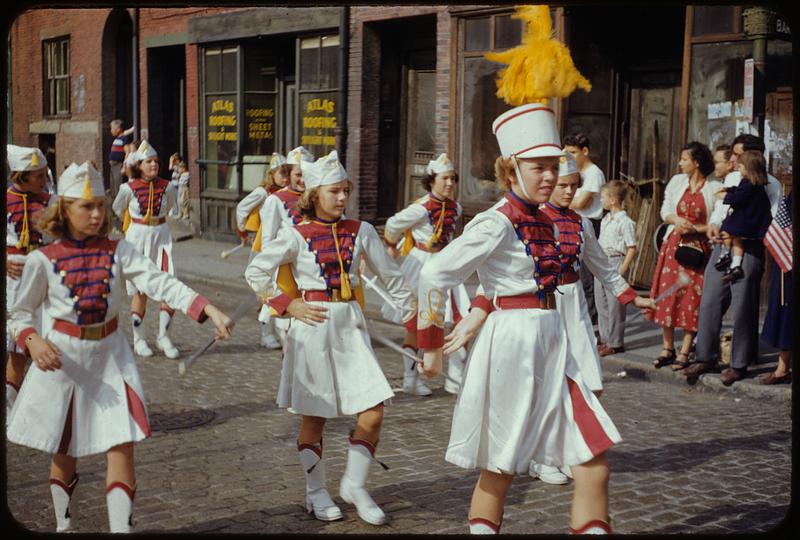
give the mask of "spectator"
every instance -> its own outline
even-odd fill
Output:
[[[563,143],[566,151],[574,156],[578,164],[583,185],[576,192],[575,197],[570,207],[582,216],[588,218],[593,226],[595,235],[599,236],[603,208],[600,199],[600,189],[606,181],[602,170],[590,159],[590,141],[582,132],[564,137]],[[583,265],[580,270],[580,274],[590,316],[593,324],[597,324],[597,311],[594,299],[594,275]]]
[[[190,177],[187,164],[182,161],[178,165],[177,169],[178,173],[178,201],[180,210],[179,219],[189,219],[189,189]]]
[[[762,340],[769,345],[780,349],[778,363],[774,371],[761,379],[760,383],[766,385],[791,384],[791,372],[790,367],[791,357],[790,350],[792,338],[794,332],[793,315],[791,302],[792,294],[792,269],[784,273],[779,265],[774,264],[769,293],[769,300],[761,336]],[[792,192],[785,199],[786,216],[791,220],[792,210]]]
[[[724,252],[717,263],[717,269],[727,271],[722,278],[722,283],[729,283],[743,277],[744,273],[741,267],[741,262],[744,254],[743,239],[763,239],[771,222],[770,205],[765,188],[767,181],[766,163],[762,153],[750,150],[743,153],[738,160],[738,170],[742,178],[738,186],[728,188],[716,194],[717,198],[722,199],[724,203],[730,205],[732,210],[722,223],[721,230],[729,235],[723,242],[728,251]]]
[[[730,145],[723,144],[716,147],[713,157],[714,167],[714,175],[718,181],[723,181],[727,175],[735,169],[731,161],[731,154],[732,154]]]
[[[696,343],[696,361],[682,372],[692,384],[699,375],[715,369],[720,358],[720,335],[722,318],[729,307],[733,308],[733,338],[731,344],[731,365],[721,375],[722,384],[729,385],[746,376],[747,366],[758,358],[758,331],[760,283],[764,268],[764,244],[757,240],[745,240],[742,263],[743,278],[732,283],[722,283],[723,273],[712,264],[707,265],[705,269]],[[720,231],[720,226],[730,207],[724,204],[717,204],[708,222],[707,237],[715,244],[711,254],[711,260],[717,261],[722,251]],[[740,134],[733,140],[731,162],[738,165],[738,159],[746,150],[756,150],[762,153],[765,148],[762,138],[749,134]],[[771,212],[774,217],[782,195],[782,186],[776,178],[769,174],[766,190],[771,206]],[[733,171],[725,177],[724,187],[736,186],[742,180],[739,171]]]
[[[182,158],[179,153],[176,152],[171,155],[169,159],[168,166],[170,173],[170,182],[177,194],[179,192],[179,177],[180,173],[178,169],[180,164],[183,162]],[[177,203],[170,211],[169,215],[177,217],[179,214],[179,206]]]
[[[707,178],[715,171],[712,154],[706,145],[698,142],[689,142],[681,151],[679,166],[681,173],[672,177],[667,185],[661,211],[661,218],[669,225],[660,249],[651,286],[651,297],[655,298],[674,285],[682,272],[689,278],[690,283],[658,303],[654,314],[645,316],[662,326],[663,352],[653,363],[656,368],[671,364],[675,372],[687,366],[693,339],[698,329],[698,312],[703,291],[703,269],[708,259],[710,248],[706,237],[707,223],[717,203],[714,194],[722,188],[721,183]],[[674,347],[674,328],[683,328],[684,333],[680,351],[676,358]],[[695,261],[675,256],[681,246],[683,251],[692,250]]]
[[[626,274],[635,257],[637,247],[636,232],[636,224],[627,215],[624,209],[624,204],[628,191],[627,183],[618,180],[613,180],[601,187],[601,202],[604,209],[610,211],[602,220],[598,242],[608,258],[610,264],[622,277]],[[624,351],[624,333],[626,314],[626,305],[620,302],[612,289],[605,287],[600,279],[594,278],[594,290],[600,336],[598,344],[600,356],[605,356]]]
[[[111,135],[114,137],[108,157],[110,169],[110,180],[109,193],[112,200],[115,199],[122,181],[123,167],[123,163],[127,154],[135,149],[132,145],[134,127],[123,130],[123,122],[119,119],[114,119],[109,124]]]

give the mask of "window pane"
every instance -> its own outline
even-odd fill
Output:
[[[492,133],[492,123],[498,115],[511,108],[495,95],[496,89],[495,78],[497,70],[497,64],[480,57],[464,59],[463,90],[463,108],[465,112],[461,128],[462,148],[458,172],[461,176],[459,190],[464,200],[483,203],[489,203],[496,200],[500,194],[494,179],[494,163],[500,152],[495,138]]]
[[[319,86],[318,74],[320,49],[319,49],[320,37],[315,37],[301,40],[300,55],[300,90],[315,89]]]
[[[62,63],[62,69],[61,74],[68,75],[69,71],[69,41],[67,40],[62,43],[63,56]]]
[[[696,36],[725,33],[732,33],[734,22],[734,6],[695,6],[693,18],[693,35]]]
[[[416,111],[415,119],[416,129],[416,138],[415,151],[435,152],[435,100],[436,94],[435,87],[436,73],[417,73],[417,80],[415,101]]]
[[[69,113],[69,78],[63,78],[61,79],[57,79],[57,86],[58,90],[57,95],[57,113]]]
[[[218,92],[220,89],[219,81],[220,75],[220,61],[221,53],[219,49],[205,50],[205,71],[204,92],[209,93]]]
[[[300,94],[300,144],[310,151],[315,157],[319,157],[335,149],[336,145],[335,133],[336,123],[336,92],[323,93]]]
[[[229,48],[222,51],[222,79],[221,83],[222,87],[222,91],[236,91],[238,86],[237,69],[237,48]]]
[[[523,27],[523,22],[518,19],[512,19],[510,15],[506,15],[496,17],[495,22],[495,49],[505,49],[517,46],[521,43],[521,39]]]
[[[273,49],[262,46],[248,46],[245,50],[244,66],[245,84],[244,91],[276,91],[276,56]]]
[[[275,94],[245,94],[245,117],[244,134],[245,138],[243,150],[244,156],[262,156],[262,160],[268,159],[275,149],[275,104],[276,98]]]
[[[236,115],[237,107],[236,96],[207,96],[206,101],[205,119],[206,137],[204,158],[210,160],[235,161],[237,145],[237,119]],[[207,168],[206,179],[206,187],[213,189],[237,190],[235,170],[235,165],[222,165]]]
[[[339,54],[339,35],[327,36],[322,37],[320,76],[319,84],[321,89],[338,88]]]
[[[490,49],[490,20],[487,16],[486,18],[465,19],[465,51],[482,51]]]

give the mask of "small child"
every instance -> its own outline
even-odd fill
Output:
[[[178,175],[178,206],[180,210],[179,219],[189,219],[189,187],[190,177],[187,164],[182,161],[178,165],[177,169]]]
[[[768,181],[765,158],[760,151],[747,150],[738,159],[738,170],[742,176],[739,185],[729,187],[716,193],[717,198],[722,199],[723,203],[730,205],[731,210],[719,229],[729,235],[723,242],[728,250],[722,254],[715,266],[720,271],[727,269],[722,278],[722,282],[728,284],[745,276],[741,266],[744,253],[744,239],[763,240],[772,219],[769,200],[765,188]]]
[[[603,208],[609,211],[602,220],[598,242],[608,257],[612,267],[618,270],[620,275],[625,276],[633,261],[637,250],[636,227],[635,222],[628,217],[623,207],[628,191],[628,185],[620,180],[612,180],[601,187],[601,200]],[[615,353],[624,352],[624,333],[626,314],[626,306],[620,303],[613,291],[603,286],[602,282],[595,277],[594,288],[595,303],[598,313],[598,322],[601,346],[599,351],[602,357]]]

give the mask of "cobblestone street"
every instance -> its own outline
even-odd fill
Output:
[[[477,471],[465,471],[444,461],[455,397],[443,391],[441,379],[433,383],[434,395],[428,398],[410,397],[399,391],[387,409],[377,457],[391,468],[372,467],[370,492],[391,518],[389,526],[372,527],[357,518],[354,508],[338,498],[338,485],[345,463],[347,437],[353,418],[329,420],[324,437],[329,490],[346,515],[344,520],[325,524],[304,513],[304,478],[294,446],[300,419],[274,405],[280,370],[280,353],[258,347],[259,327],[253,316],[239,322],[232,340],[214,347],[181,378],[177,362],[158,355],[139,362],[154,435],[136,447],[137,488],[134,521],[137,532],[242,533],[465,533],[468,505]],[[790,509],[791,446],[790,401],[754,399],[687,386],[619,377],[608,371],[602,400],[625,440],[609,452],[611,467],[610,497],[612,525],[616,533],[752,533],[772,530]],[[48,485],[49,456],[20,446],[7,445],[7,493],[10,513],[25,529],[51,533],[55,528]],[[555,486],[527,477],[516,478],[507,501],[502,533],[566,533],[573,485]],[[73,522],[83,534],[108,531],[104,494],[105,458],[101,455],[79,461],[80,480],[73,505]],[[173,320],[172,336],[184,359],[212,330],[210,324],[199,326],[181,314]],[[244,291],[189,280],[189,284],[231,314]],[[402,364],[395,351],[377,346],[379,360],[394,389],[402,386]],[[400,342],[402,328],[373,320],[369,328]],[[150,341],[154,346],[157,311],[151,301],[146,319]],[[121,326],[130,338],[128,322]]]

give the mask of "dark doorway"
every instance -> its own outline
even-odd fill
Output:
[[[126,9],[122,8],[113,8],[109,15],[103,31],[102,48],[102,117],[103,170],[105,178],[109,178],[110,172],[107,157],[113,139],[109,130],[109,123],[114,119],[122,119],[125,129],[133,125],[132,51],[132,38],[133,28],[132,21]]]
[[[169,157],[177,151],[185,161],[189,159],[185,152],[185,48],[182,44],[177,46],[157,47],[148,49],[147,60],[148,71],[147,106],[148,113],[147,124],[149,141],[161,156],[162,166],[161,174],[165,176]]]
[[[40,133],[38,136],[38,148],[42,151],[46,158],[48,167],[52,176],[53,181],[55,182],[59,175],[59,171],[56,170],[56,134],[44,134]]]
[[[436,40],[435,15],[398,19],[376,25],[381,47],[379,103],[378,171],[379,175],[377,209],[378,221],[382,221],[404,206],[413,191],[409,182],[422,175],[417,175],[419,162],[424,161],[423,168],[434,152],[433,137],[435,122],[432,106],[435,100]]]

